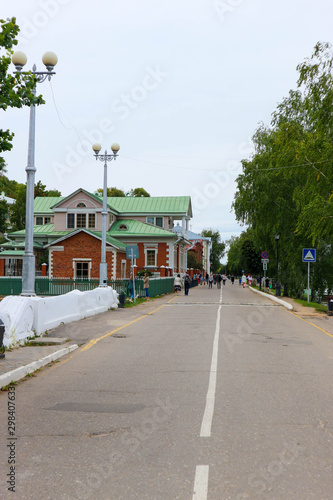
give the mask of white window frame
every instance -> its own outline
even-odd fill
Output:
[[[90,279],[91,277],[92,258],[73,258],[73,273],[74,279],[79,279],[77,276],[77,263],[88,263],[88,275],[87,279]]]
[[[145,267],[149,268],[153,268],[157,267],[157,260],[158,248],[158,244],[146,244],[144,245],[145,263]],[[155,261],[154,265],[148,265],[148,251],[154,251],[155,253]]]

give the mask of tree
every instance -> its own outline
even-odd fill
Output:
[[[5,54],[0,57],[0,109],[4,111],[9,107],[21,108],[23,106],[37,105],[45,103],[41,95],[37,97],[32,93],[37,81],[37,76],[30,74],[20,74],[16,73],[12,75],[7,72],[11,63],[11,55],[13,52],[13,48],[18,42],[16,38],[19,32],[19,28],[14,17],[6,20],[0,20],[0,47],[4,49]],[[11,150],[14,133],[9,130],[4,130],[0,129],[0,153]],[[5,160],[0,156],[0,171],[5,169]]]
[[[221,238],[220,234],[217,230],[215,231],[211,228],[205,229],[200,234],[205,237],[210,237],[212,241],[211,260],[211,272],[217,272],[221,265],[220,259],[224,256],[225,248],[225,243],[221,242]]]
[[[47,190],[45,185],[42,184],[41,181],[38,181],[34,188],[34,196],[37,197],[59,197],[61,196],[61,192],[55,189],[51,190]]]
[[[141,187],[142,188],[138,188],[132,189],[130,190],[131,196],[136,197],[150,197],[150,195],[145,189]]]
[[[20,230],[24,229],[25,225],[26,205],[26,185],[20,184],[18,187],[16,194],[16,202],[12,205],[10,215],[10,222],[14,231]]]
[[[7,202],[4,200],[0,200],[0,233],[5,233],[7,230],[7,224],[9,212],[9,208]]]
[[[196,260],[195,255],[193,252],[188,252],[187,255],[187,266],[189,269],[202,270],[202,263],[200,263]]]
[[[12,193],[11,197],[15,198],[15,202],[12,206],[10,212],[10,222],[14,230],[19,230],[24,229],[25,225],[26,207],[26,184],[22,184],[14,183],[13,186]],[[61,192],[57,190],[47,190],[45,185],[39,180],[34,189],[34,195],[40,197],[57,197],[61,196]],[[16,181],[9,181],[9,184]],[[5,195],[8,195],[7,191]]]
[[[125,195],[124,191],[119,189],[115,187],[110,187],[112,188],[107,188],[107,197],[125,197]],[[103,188],[100,188],[96,190],[95,194],[98,196],[103,197]]]
[[[276,260],[275,232],[280,234],[279,246],[280,260],[280,279],[294,294],[299,295],[306,286],[306,271],[301,261],[301,248],[315,246],[326,256],[333,234],[333,74],[333,60],[330,44],[317,43],[311,57],[297,67],[299,78],[297,82],[297,90],[291,90],[287,98],[283,99],[273,114],[270,126],[260,125],[253,136],[255,152],[251,158],[242,160],[243,172],[237,179],[237,190],[233,205],[237,220],[247,225],[251,230],[254,248],[269,251],[271,262]],[[317,276],[320,266],[314,266],[314,281],[325,278]]]

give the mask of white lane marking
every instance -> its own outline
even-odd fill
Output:
[[[192,500],[206,500],[208,492],[208,487],[209,465],[198,465],[196,468],[195,478],[194,485],[194,491],[193,495]]]
[[[216,323],[215,333],[213,345],[213,349],[210,372],[209,383],[206,399],[206,404],[200,432],[200,437],[211,437],[211,428],[214,410],[215,402],[216,387],[217,373],[218,351],[218,347],[220,331],[220,319],[222,304],[218,308]],[[221,301],[222,299],[222,289],[221,291]]]

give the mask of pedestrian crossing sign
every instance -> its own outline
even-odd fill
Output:
[[[303,248],[302,259],[302,261],[305,262],[316,262],[316,249]]]

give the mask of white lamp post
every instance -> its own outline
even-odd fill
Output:
[[[22,291],[21,295],[26,296],[35,296],[35,257],[33,251],[33,231],[34,201],[35,165],[35,106],[33,103],[30,108],[28,155],[27,165],[26,169],[27,175],[26,204],[25,235],[25,252],[23,258],[22,281]],[[56,55],[52,52],[46,52],[41,59],[46,67],[47,71],[37,72],[35,63],[33,67],[31,74],[36,75],[38,83],[44,82],[48,77],[49,81],[54,74],[53,70],[58,60]],[[17,51],[12,56],[12,61],[15,66],[18,73],[21,73],[27,61],[27,57],[23,52]],[[32,94],[36,95],[36,84],[32,90]]]
[[[107,221],[107,162],[109,161],[116,160],[120,148],[119,144],[115,143],[111,145],[111,149],[114,154],[108,154],[106,149],[104,155],[100,155],[101,146],[99,143],[95,143],[92,148],[95,153],[96,160],[104,161],[104,170],[103,193],[103,198],[102,221],[102,242],[101,251],[100,274],[100,278],[99,287],[107,287],[107,274],[106,251],[106,243]]]

